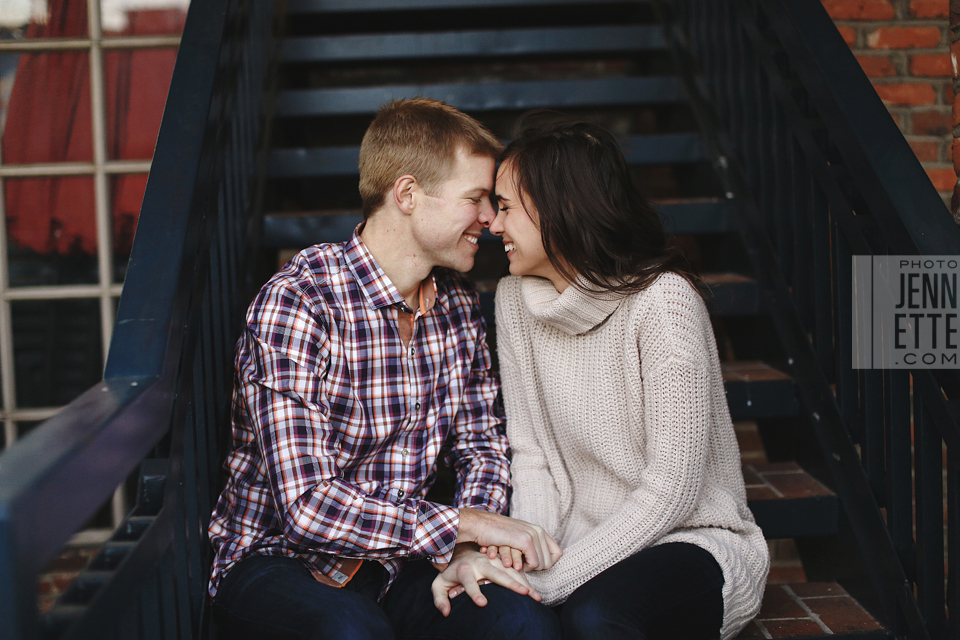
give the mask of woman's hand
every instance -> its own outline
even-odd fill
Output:
[[[513,569],[503,568],[501,561],[492,561],[473,544],[462,543],[457,545],[450,563],[447,568],[436,577],[431,587],[435,606],[445,617],[449,615],[451,609],[450,598],[466,592],[477,606],[484,607],[488,601],[480,589],[480,585],[492,582],[522,595],[528,595],[538,601],[542,600],[541,595],[532,588],[523,573]]]

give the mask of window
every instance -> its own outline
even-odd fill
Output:
[[[123,280],[189,0],[0,0],[0,289],[0,442],[5,449],[101,378]],[[112,517],[114,527],[126,513],[122,490],[113,499]]]

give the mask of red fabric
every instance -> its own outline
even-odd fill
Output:
[[[31,163],[92,161],[93,153],[88,52],[22,54],[10,98],[3,143],[4,165]],[[97,253],[93,178],[85,177],[12,179],[5,182],[8,237],[16,246],[40,253]],[[109,159],[151,159],[176,56],[175,49],[148,50],[105,50],[104,55],[104,75],[106,108],[107,154]],[[145,175],[122,175],[109,177],[110,210],[113,217],[113,251],[116,256],[128,256],[146,182]],[[87,23],[86,0],[52,0],[49,4],[49,18],[46,24],[30,23],[27,38],[85,36]],[[176,34],[182,31],[185,14],[177,9],[130,12],[124,35]]]

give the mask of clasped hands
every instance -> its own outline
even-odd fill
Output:
[[[460,522],[456,547],[451,561],[435,579],[431,588],[435,605],[445,617],[451,612],[450,598],[466,592],[477,606],[485,606],[487,602],[480,589],[480,585],[493,582],[522,595],[528,595],[538,601],[543,599],[530,585],[525,575],[525,571],[549,569],[563,555],[559,545],[538,525],[480,510],[460,508]]]

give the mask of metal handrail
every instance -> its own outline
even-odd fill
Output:
[[[0,616],[3,638],[76,637],[205,636],[205,596],[209,559],[205,530],[216,485],[220,427],[228,422],[231,353],[248,293],[250,268],[262,181],[273,65],[279,52],[277,26],[283,3],[264,0],[205,0],[190,5],[154,156],[103,380],[0,456]],[[37,611],[36,579],[42,569],[139,465],[140,475],[137,505],[120,527],[45,617]]]
[[[855,370],[852,359],[852,255],[955,255],[960,253],[960,230],[820,2],[805,0],[664,0],[658,3],[668,25],[668,39],[688,74],[686,87],[712,150],[755,275],[767,297],[767,310],[786,353],[782,365],[796,380],[806,425],[821,453],[815,462],[838,494],[875,593],[864,595],[872,610],[898,638],[957,637],[960,606],[960,468],[956,459],[960,437],[956,407],[960,394],[960,376],[956,370]],[[945,468],[948,496],[941,492]]]

